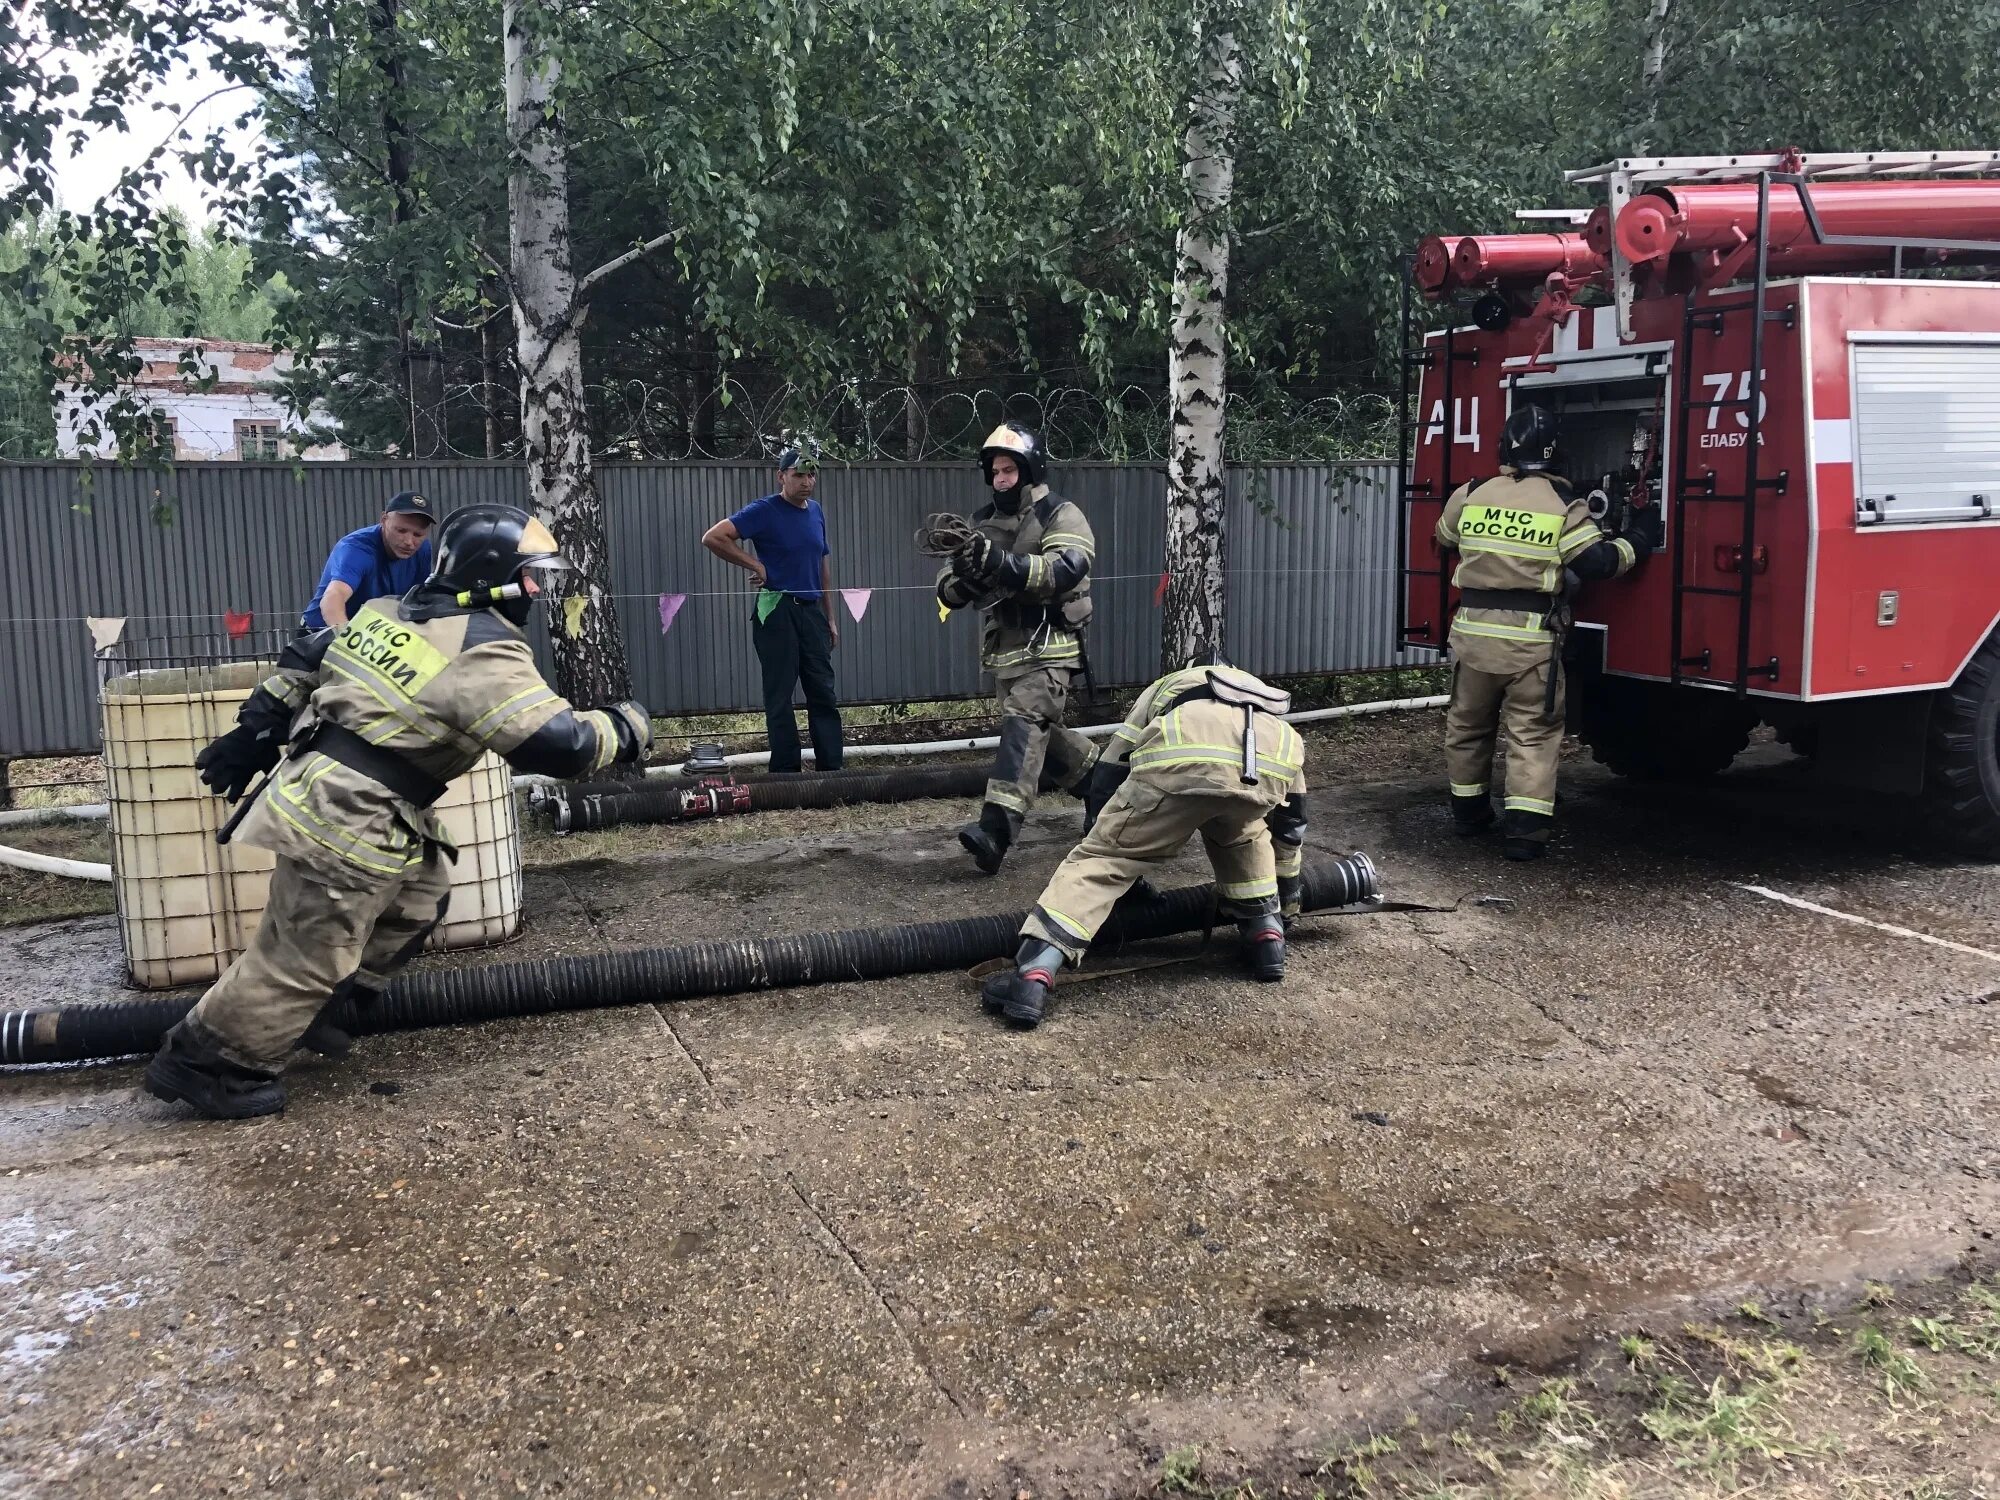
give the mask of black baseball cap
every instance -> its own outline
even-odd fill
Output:
[[[416,492],[404,491],[393,495],[383,508],[386,514],[406,514],[418,516],[430,521],[435,521],[436,515],[431,502],[426,496]]]
[[[788,446],[779,455],[778,468],[781,473],[795,471],[807,474],[816,474],[820,465],[816,449],[802,451],[798,446]]]

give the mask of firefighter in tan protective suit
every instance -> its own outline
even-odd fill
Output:
[[[144,1076],[147,1091],[217,1119],[275,1114],[286,1104],[280,1072],[295,1045],[344,1056],[343,1005],[365,1007],[415,954],[446,911],[453,850],[430,807],[490,748],[524,772],[571,777],[641,757],[651,740],[649,714],[634,701],[591,711],[574,711],[539,675],[523,627],[548,574],[567,567],[547,529],[524,510],[479,504],[453,512],[437,529],[435,571],[401,600],[377,598],[341,626],[298,639],[239,713],[237,725],[198,756],[202,779],[233,802],[261,772],[274,772],[241,816],[237,838],[277,854],[266,910],[251,944],[166,1038]]]
[[[973,516],[973,534],[938,574],[937,597],[947,609],[974,607],[983,613],[982,666],[995,679],[1000,739],[979,820],[960,831],[959,839],[984,874],[997,873],[1037,793],[1045,762],[1056,785],[1078,790],[1097,758],[1097,746],[1063,724],[1072,678],[1086,667],[1081,633],[1091,616],[1089,576],[1095,553],[1093,532],[1080,507],[1048,490],[1046,452],[1036,433],[1008,422],[988,436],[980,457],[993,500]]]
[[[1454,659],[1452,691],[1446,719],[1445,751],[1455,825],[1462,835],[1478,834],[1495,822],[1490,786],[1496,739],[1504,728],[1508,751],[1502,851],[1511,860],[1533,860],[1543,854],[1553,823],[1564,701],[1560,672],[1560,633],[1567,611],[1565,570],[1583,580],[1619,577],[1657,547],[1658,510],[1637,511],[1625,532],[1608,539],[1554,467],[1558,433],[1552,412],[1527,404],[1512,411],[1502,432],[1500,476],[1464,485],[1451,495],[1435,530],[1439,546],[1460,556],[1453,580],[1462,597],[1448,640]]]
[[[1298,912],[1306,815],[1303,741],[1280,716],[1290,710],[1290,696],[1233,666],[1194,666],[1158,679],[1144,692],[1098,762],[1085,793],[1087,834],[1060,865],[1024,924],[1015,970],[989,978],[981,993],[984,1007],[1019,1027],[1033,1027],[1042,1020],[1055,975],[1065,960],[1079,963],[1116,902],[1154,867],[1172,858],[1199,832],[1213,867],[1222,910],[1234,917],[1252,972],[1261,982],[1282,980],[1285,964],[1284,919]]]

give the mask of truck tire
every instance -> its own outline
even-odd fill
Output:
[[[1688,781],[1703,779],[1724,770],[1747,745],[1758,716],[1754,709],[1722,693],[1602,676],[1578,688],[1585,695],[1578,732],[1597,760],[1619,775],[1645,780]]]
[[[1984,850],[2000,845],[2000,639],[1990,639],[1974,654],[1953,685],[1937,693],[1932,703],[1925,758],[1925,799],[1933,811],[1936,831],[1957,844]]]

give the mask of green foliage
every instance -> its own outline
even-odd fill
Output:
[[[1012,8],[943,0],[887,8],[854,0],[612,0],[598,7],[527,7],[562,61],[576,268],[584,273],[661,234],[668,242],[596,284],[583,334],[599,449],[617,455],[752,452],[781,429],[814,426],[833,452],[957,453],[1008,407],[1033,414],[1062,390],[1085,393],[1094,415],[1063,430],[1074,456],[1157,455],[1173,233],[1183,210],[1178,151],[1201,26],[1233,28],[1247,59],[1237,147],[1229,317],[1232,455],[1334,458],[1391,441],[1378,401],[1393,367],[1400,256],[1425,232],[1509,231],[1514,207],[1582,205],[1560,173],[1629,150],[1937,148],[1989,144],[2000,132],[2000,9],[1976,0],[1674,0],[1658,97],[1641,97],[1646,0],[1203,0],[1169,6],[1034,0]],[[274,337],[328,357],[326,395],[362,452],[410,443],[413,369],[432,369],[452,451],[516,443],[499,3],[62,0],[40,24],[108,65],[89,88],[42,60],[23,21],[0,22],[0,136],[19,183],[0,197],[0,225],[48,217],[57,135],[140,122],[159,79],[208,53],[260,103],[272,146],[258,160],[231,159],[216,142],[178,142],[256,257],[252,285],[280,273],[294,293],[271,299]],[[155,162],[99,213],[46,220],[48,254],[0,275],[27,337],[44,350],[69,333],[135,328],[134,301],[209,316],[213,298],[156,291],[185,279],[186,238],[145,208]],[[49,301],[49,258],[91,244],[102,251],[68,321]],[[269,14],[290,28],[271,59],[228,40],[244,13]]]

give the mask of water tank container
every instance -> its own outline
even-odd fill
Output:
[[[236,663],[139,671],[107,678],[102,693],[103,749],[110,808],[115,894],[131,979],[144,988],[170,987],[213,979],[247,946],[264,911],[274,856],[240,842],[218,847],[213,835],[233,810],[202,786],[193,763],[199,750],[233,725],[237,709],[270,670],[268,663]],[[448,918],[431,940],[431,948],[471,947],[505,941],[520,930],[521,872],[518,822],[506,763],[489,753],[451,787],[435,808],[448,835],[459,845]]]

